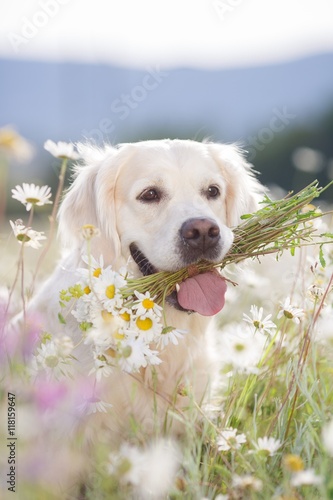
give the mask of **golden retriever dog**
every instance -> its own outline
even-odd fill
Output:
[[[187,140],[170,140],[166,139],[123,144],[116,147],[106,146],[102,149],[87,145],[77,146],[83,160],[75,170],[73,183],[64,196],[59,213],[59,232],[66,254],[31,306],[44,316],[46,331],[59,332],[63,329],[79,346],[75,351],[76,365],[83,374],[88,374],[92,365],[90,347],[79,341],[83,335],[74,319],[63,326],[58,323],[59,291],[77,282],[77,269],[83,266],[82,255],[86,253],[86,243],[79,232],[81,227],[90,223],[100,230],[100,235],[92,240],[91,255],[98,260],[102,254],[105,265],[112,265],[115,270],[126,264],[135,278],[161,271],[176,271],[203,261],[219,263],[231,247],[233,240],[232,228],[240,223],[241,214],[255,212],[262,188],[237,146]],[[188,332],[177,345],[169,344],[160,354],[161,362],[158,366],[142,368],[139,372],[131,374],[119,370],[103,380],[101,386],[102,400],[111,405],[107,413],[93,415],[95,423],[100,420],[114,443],[129,436],[133,420],[141,433],[149,433],[167,429],[176,434],[180,432],[180,419],[168,418],[168,411],[179,412],[184,417],[191,398],[200,404],[208,389],[212,365],[208,352],[206,333],[211,317],[223,308],[226,283],[211,271],[201,275],[194,288],[190,282],[167,298],[165,309],[166,323]]]

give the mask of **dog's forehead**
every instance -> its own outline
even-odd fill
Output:
[[[190,175],[196,178],[207,176],[207,174],[221,174],[220,169],[208,151],[204,144],[196,143],[189,141],[172,141],[168,142],[156,141],[147,141],[147,143],[138,143],[131,146],[131,152],[124,164],[124,170],[136,177],[137,175],[144,176],[156,176],[161,177],[170,175],[175,176],[179,175],[183,176]]]

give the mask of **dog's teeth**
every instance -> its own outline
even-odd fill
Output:
[[[180,289],[180,285],[177,283],[176,284],[176,289],[177,293],[178,293]]]

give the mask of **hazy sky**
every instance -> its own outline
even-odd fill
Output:
[[[215,67],[260,64],[295,58],[315,53],[333,51],[333,0],[132,0],[15,0],[11,2],[2,0],[0,11],[0,57],[69,60],[85,60],[95,62],[108,62],[126,65],[144,66],[150,64],[158,64],[162,66],[206,66]]]

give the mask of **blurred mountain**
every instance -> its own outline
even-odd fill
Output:
[[[8,187],[24,181],[56,185],[59,163],[43,150],[43,142],[49,138],[53,140],[76,141],[87,138],[99,143],[106,141],[114,143],[164,137],[201,139],[206,137],[221,142],[238,141],[248,152],[248,159],[253,162],[265,184],[279,186],[287,190],[300,188],[317,177],[323,185],[333,178],[333,54],[323,54],[283,64],[233,69],[203,70],[187,68],[164,70],[154,67],[139,70],[104,65],[10,60],[0,60],[0,126],[11,125],[21,134],[35,145],[37,154],[28,165],[13,164],[9,170]],[[321,158],[312,168],[312,157]],[[296,165],[297,161],[301,158],[304,165]],[[327,197],[333,199],[333,193],[327,193]]]
[[[212,70],[184,69],[160,70],[156,67],[139,70],[103,65],[9,60],[0,60],[0,125],[11,124],[24,136],[32,141],[39,147],[46,139],[74,141],[90,136],[97,142],[108,139],[113,143],[162,135],[202,137],[209,136],[214,140],[229,141],[239,140],[248,143],[251,134],[256,134],[263,127],[269,127],[274,116],[281,115],[292,125],[305,123],[322,112],[333,100],[333,54],[325,54],[291,62],[262,67]]]

